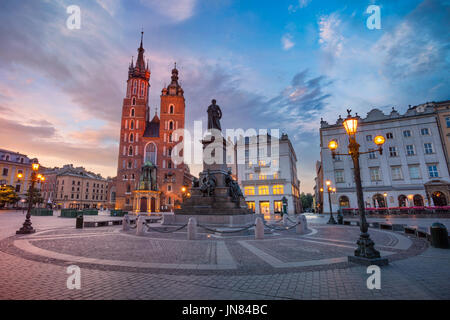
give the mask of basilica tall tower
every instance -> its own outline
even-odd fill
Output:
[[[140,47],[138,49],[138,55],[135,65],[133,59],[132,60],[129,67],[126,94],[123,100],[120,135],[119,155],[118,159],[116,208],[132,210],[132,192],[136,187],[139,180],[139,175],[141,167],[143,163],[143,151],[140,143],[144,134],[146,121],[148,120],[149,106],[148,106],[150,71],[147,61],[147,65],[144,60],[143,35],[142,31]]]

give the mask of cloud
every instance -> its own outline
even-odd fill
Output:
[[[282,37],[281,41],[283,48],[283,50],[288,50],[292,48],[295,44],[292,40],[292,36],[290,34],[286,34]]]
[[[319,19],[318,23],[319,27],[319,42],[328,60],[328,62],[332,63],[335,57],[339,57],[341,55],[343,48],[344,38],[341,33],[341,24],[342,22],[338,14],[339,13],[333,13],[329,15],[322,15]]]
[[[170,19],[174,22],[181,22],[186,20],[190,18],[194,15],[194,11],[196,6],[196,0],[163,0],[165,1],[157,0],[141,0],[141,3],[156,11],[161,15],[166,17]]]
[[[382,57],[382,73],[392,79],[424,75],[448,68],[450,47],[448,33],[442,30],[450,30],[450,12],[449,7],[444,5],[441,1],[431,0],[425,0],[414,10],[391,32],[386,32],[372,48],[372,53]]]
[[[307,7],[311,1],[312,0],[298,0],[298,4],[296,5],[289,5],[288,10],[290,13],[294,13],[298,10]]]

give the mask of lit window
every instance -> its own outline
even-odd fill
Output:
[[[245,187],[244,190],[245,195],[255,195],[255,188],[253,187]]]
[[[279,173],[277,172],[275,172],[273,176],[273,179],[278,179],[279,177]]]
[[[284,192],[284,186],[282,185],[274,185],[273,188],[273,194],[283,194]]]
[[[259,176],[259,180],[266,180],[267,179],[267,175],[261,174]]]
[[[433,152],[433,147],[431,143],[426,143],[424,144],[425,154],[432,154]]]
[[[437,166],[435,165],[429,165],[428,168],[429,176],[430,178],[434,178],[439,177],[438,170],[437,171]]]
[[[260,165],[258,166],[265,166],[266,164],[267,163],[263,160],[259,160],[258,164]]]
[[[269,187],[267,186],[260,186],[259,185],[258,190],[259,195],[268,195],[269,193]]]

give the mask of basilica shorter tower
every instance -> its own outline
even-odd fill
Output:
[[[151,74],[149,63],[145,61],[143,43],[143,31],[140,45],[136,62],[132,60],[129,67],[126,94],[123,102],[121,122],[116,191],[116,208],[130,211],[138,208],[142,212],[172,211],[182,200],[182,186],[190,187],[192,179],[187,164],[174,164],[171,158],[173,148],[178,143],[182,143],[182,138],[177,136],[175,130],[185,128],[185,100],[183,90],[179,83],[179,73],[175,65],[172,72],[170,85],[162,89],[160,97],[159,117],[156,108],[153,112],[149,105],[150,80]],[[150,163],[156,167],[157,181],[157,188],[160,193],[160,199],[155,199],[153,195],[148,199],[136,199],[133,192],[139,188],[139,183],[141,170],[144,165]]]

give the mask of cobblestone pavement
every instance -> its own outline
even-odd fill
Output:
[[[223,261],[223,256],[235,263],[235,268],[226,271],[210,270],[197,274],[180,269],[148,268],[123,268],[114,265],[104,266],[87,263],[81,265],[81,290],[69,290],[66,285],[67,277],[66,268],[75,262],[59,260],[17,249],[12,243],[23,238],[14,236],[15,230],[19,228],[24,218],[21,212],[0,212],[0,299],[258,299],[450,299],[450,250],[430,248],[423,240],[409,239],[393,232],[370,232],[383,251],[390,252],[392,257],[397,256],[381,272],[381,290],[368,290],[366,284],[368,276],[365,267],[344,263],[328,263],[324,266],[298,267],[284,264],[295,263],[316,262],[324,258],[334,258],[348,255],[354,246],[356,228],[313,225],[315,232],[299,238],[292,234],[283,237],[291,239],[285,243],[282,236],[255,241],[248,237],[221,238],[191,242],[185,241],[185,233],[176,234],[179,239],[167,239],[166,235],[138,238],[131,234],[123,234],[118,227],[77,230],[73,228],[75,220],[53,217],[32,217],[33,225],[39,230],[53,230],[53,232],[37,234],[33,237],[45,237],[38,241],[29,241],[30,247],[56,254],[66,254],[76,257],[87,257],[99,259],[109,259],[115,262],[163,263],[192,264],[192,257],[185,257],[183,252],[188,252],[190,244],[202,244],[193,247],[203,265],[221,264],[231,266],[230,261]],[[161,256],[161,252],[168,250],[182,243],[181,249]],[[151,244],[151,254],[146,255],[141,246]],[[125,259],[127,252],[132,252],[130,260]]]

